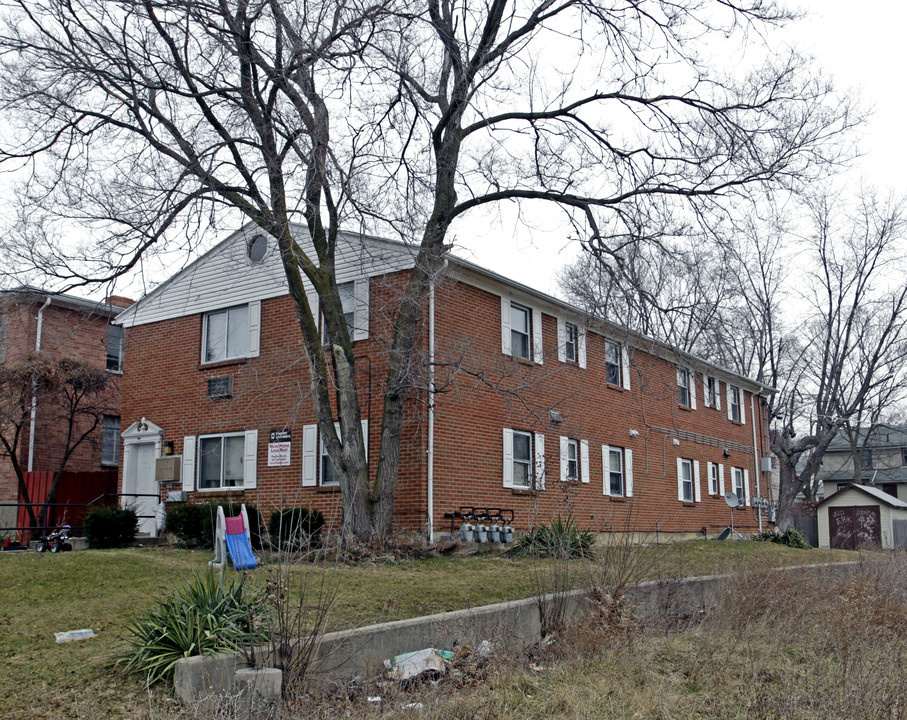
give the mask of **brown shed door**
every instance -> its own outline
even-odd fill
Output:
[[[829,508],[829,527],[831,548],[836,549],[853,550],[870,545],[881,546],[881,533],[880,510],[878,506],[852,506],[848,507],[835,507]]]

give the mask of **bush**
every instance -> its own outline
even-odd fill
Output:
[[[783,533],[779,533],[772,531],[767,531],[757,535],[755,539],[762,541],[768,541],[798,549],[811,549],[811,545],[806,541],[802,534],[793,528],[789,528]]]
[[[571,558],[575,557],[588,556],[595,541],[594,533],[590,531],[581,529],[571,515],[563,518],[558,514],[549,525],[543,525],[532,529],[515,540],[511,553],[515,555],[545,557]]]
[[[86,516],[83,524],[86,537],[91,548],[103,548],[122,547],[134,541],[137,531],[138,521],[136,512],[134,508],[123,508],[107,507],[93,510]]]
[[[268,528],[272,543],[282,549],[298,549],[303,546],[314,547],[320,547],[321,541],[321,532],[325,522],[323,514],[319,510],[300,507],[294,507],[274,511],[270,517]]]
[[[182,586],[158,599],[152,607],[126,626],[130,636],[126,640],[129,649],[118,658],[118,663],[125,671],[144,674],[151,685],[172,676],[175,663],[179,658],[222,652],[237,652],[264,639],[258,629],[262,624],[261,617],[255,614],[262,605],[256,596],[248,599],[240,576],[225,588],[221,577],[210,570],[205,574],[183,582]]]
[[[234,516],[240,513],[241,504],[225,502],[196,504],[182,503],[167,506],[166,531],[176,535],[181,545],[192,548],[212,549],[218,506],[223,507],[226,516]],[[261,543],[259,513],[255,506],[246,505],[253,548],[260,549]]]

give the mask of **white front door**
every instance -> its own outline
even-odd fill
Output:
[[[155,520],[155,509],[160,502],[158,494],[159,489],[155,477],[156,446],[154,442],[130,444],[127,463],[125,470],[122,504],[126,506],[134,507],[139,518],[138,529],[139,534],[156,535]]]

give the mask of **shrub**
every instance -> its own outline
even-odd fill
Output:
[[[261,626],[261,617],[256,614],[262,606],[257,597],[248,598],[240,576],[225,588],[222,578],[209,569],[206,573],[186,581],[178,588],[157,599],[152,607],[128,625],[127,650],[118,658],[118,664],[127,672],[142,673],[151,685],[171,677],[177,660],[186,657],[223,652],[238,652],[249,646],[263,641],[262,633],[255,629]]]
[[[213,548],[213,539],[218,506],[223,507],[226,516],[239,515],[241,505],[229,502],[196,504],[182,503],[167,506],[166,530],[177,537],[182,546],[209,549]],[[255,506],[247,505],[246,508],[249,521],[253,548],[260,549],[261,545],[259,513]]]
[[[784,545],[792,548],[801,549],[811,549],[811,545],[806,541],[802,534],[793,528],[789,528],[783,533],[779,533],[772,531],[767,531],[757,535],[755,539],[762,541],[768,541]]]
[[[532,529],[517,539],[510,553],[516,555],[546,557],[579,557],[589,555],[595,539],[594,533],[580,528],[572,516],[568,515],[564,518],[557,514],[552,520],[550,525],[542,525]]]
[[[93,510],[86,516],[83,524],[86,537],[91,548],[101,548],[122,547],[132,542],[135,538],[137,531],[138,521],[136,512],[134,508],[123,508],[107,507]]]
[[[320,547],[321,541],[321,532],[325,522],[323,514],[319,510],[299,507],[276,510],[272,513],[268,526],[269,533],[271,540],[277,547],[287,549],[297,549],[303,546]]]

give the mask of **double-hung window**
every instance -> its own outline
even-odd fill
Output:
[[[356,317],[355,311],[356,307],[355,282],[348,282],[337,285],[338,295],[340,299],[343,313],[349,335],[351,339],[355,339]],[[331,344],[330,339],[330,335],[326,323],[323,318],[323,341],[325,345]]]
[[[720,491],[719,486],[719,465],[714,463],[709,463],[709,488],[711,494],[719,494]]]
[[[740,501],[744,501],[746,495],[745,490],[744,473],[743,469],[734,467],[732,470],[734,486],[734,491]]]
[[[863,448],[860,453],[860,465],[861,469],[872,469],[872,452],[870,448]]]
[[[102,419],[102,445],[101,464],[105,466],[114,466],[118,464],[120,432],[120,416],[104,415]]]
[[[579,479],[579,464],[578,460],[579,452],[579,444],[577,440],[573,439],[568,439],[566,445],[566,479],[571,480]]]
[[[510,307],[511,314],[510,318],[511,338],[511,354],[515,357],[526,359],[530,359],[531,337],[531,309],[511,302]]]
[[[718,380],[711,376],[704,376],[704,398],[705,406],[720,409],[720,403],[718,391]]]
[[[700,462],[686,458],[677,458],[677,478],[678,500],[685,503],[697,503],[701,501],[700,485]]]
[[[244,476],[245,432],[205,436],[199,437],[198,484],[198,489],[210,489],[242,487]]]
[[[623,452],[621,448],[609,448],[608,453],[608,459],[609,473],[608,471],[609,494],[613,496],[620,496],[624,495],[624,480],[623,457]]]
[[[619,386],[622,385],[621,368],[622,361],[620,344],[611,340],[605,340],[605,347],[606,380],[608,384]]]
[[[249,317],[249,305],[242,305],[226,309],[210,312],[205,315],[204,332],[204,362],[215,362],[237,358],[247,357],[249,353],[249,336],[250,332]]]
[[[532,434],[527,432],[513,430],[513,439],[512,474],[514,488],[531,488],[533,480],[533,467],[534,461],[532,447]]]
[[[106,370],[113,372],[122,372],[123,366],[125,331],[123,326],[108,324],[107,335]]]
[[[577,362],[577,351],[578,331],[577,326],[573,323],[565,322],[564,327],[565,336],[564,347],[565,361],[570,362]]]
[[[739,388],[735,386],[729,386],[728,389],[729,411],[729,418],[735,422],[741,422],[742,415],[741,412],[741,393]]]
[[[687,407],[691,406],[691,372],[685,368],[679,368],[677,371],[678,401],[680,406]]]

